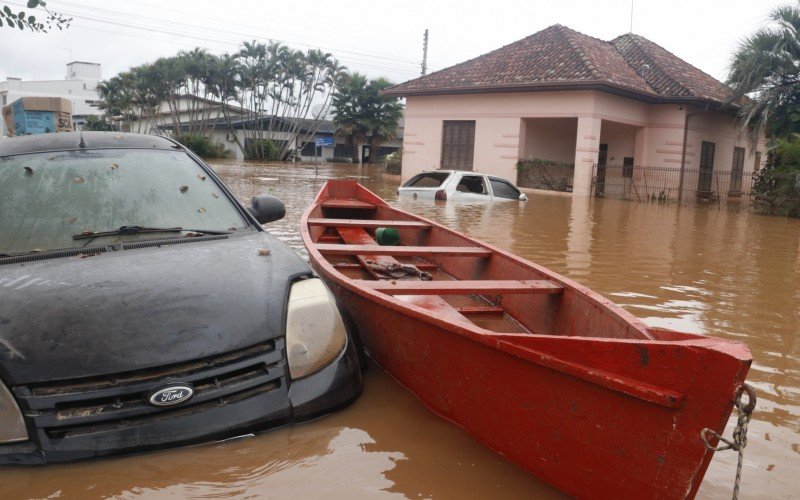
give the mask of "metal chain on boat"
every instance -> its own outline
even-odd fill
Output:
[[[414,276],[418,277],[423,281],[428,281],[432,279],[431,274],[420,270],[412,265],[407,265],[396,263],[385,264],[370,260],[367,260],[366,263],[372,270],[380,274],[395,278],[399,278],[409,276]]]
[[[735,500],[738,498],[743,464],[744,450],[747,444],[747,433],[749,422],[756,404],[756,396],[755,391],[752,387],[745,383],[738,391],[734,404],[737,414],[737,424],[733,431],[732,440],[728,440],[716,432],[708,428],[704,428],[699,435],[707,448],[712,451],[721,451],[730,449],[738,452],[738,461],[733,493],[732,498]],[[710,444],[710,440],[714,438],[726,444],[719,446],[714,446]],[[746,405],[742,400],[742,396],[746,392],[749,399]]]

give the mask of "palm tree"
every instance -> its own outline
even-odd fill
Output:
[[[366,90],[367,104],[366,114],[367,114],[366,124],[370,134],[369,140],[370,150],[370,163],[376,163],[381,160],[378,156],[378,149],[382,143],[396,138],[398,133],[399,121],[402,115],[402,107],[398,98],[379,95],[380,91],[393,85],[390,81],[384,78],[370,80]]]
[[[336,135],[345,138],[346,144],[350,150],[353,163],[359,163],[359,148],[366,140],[369,131],[366,111],[364,106],[367,83],[367,77],[358,72],[341,76],[337,84],[337,89],[332,98],[332,105],[334,109],[334,118],[333,122],[336,129]]]
[[[740,119],[749,132],[751,143],[755,144],[764,133],[772,137],[785,137],[800,130],[800,1],[796,4],[775,8],[769,16],[767,25],[743,40],[732,60],[728,82],[735,90],[729,102],[740,102]]]

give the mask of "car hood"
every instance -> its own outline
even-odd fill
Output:
[[[253,345],[283,334],[287,284],[298,276],[311,272],[299,256],[271,235],[260,232],[211,241],[193,241],[174,245],[117,251],[83,258],[77,257],[55,259],[0,267],[0,375],[8,384],[23,384],[112,374],[188,361]]]

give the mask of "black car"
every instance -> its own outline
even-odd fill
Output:
[[[137,452],[236,436],[319,417],[353,401],[361,391],[361,374],[352,329],[326,288],[297,254],[261,228],[261,224],[284,217],[284,204],[269,196],[255,196],[251,207],[242,207],[209,166],[177,142],[162,137],[115,133],[67,133],[0,139],[0,464],[60,462],[126,452]]]

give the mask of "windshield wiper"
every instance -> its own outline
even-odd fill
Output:
[[[210,230],[202,229],[185,229],[181,227],[170,227],[166,228],[156,227],[138,226],[135,225],[131,226],[122,226],[118,229],[98,232],[86,231],[72,236],[73,240],[88,239],[92,239],[103,236],[124,235],[151,233],[164,233],[191,232],[215,235],[222,234],[230,234],[231,231]]]

